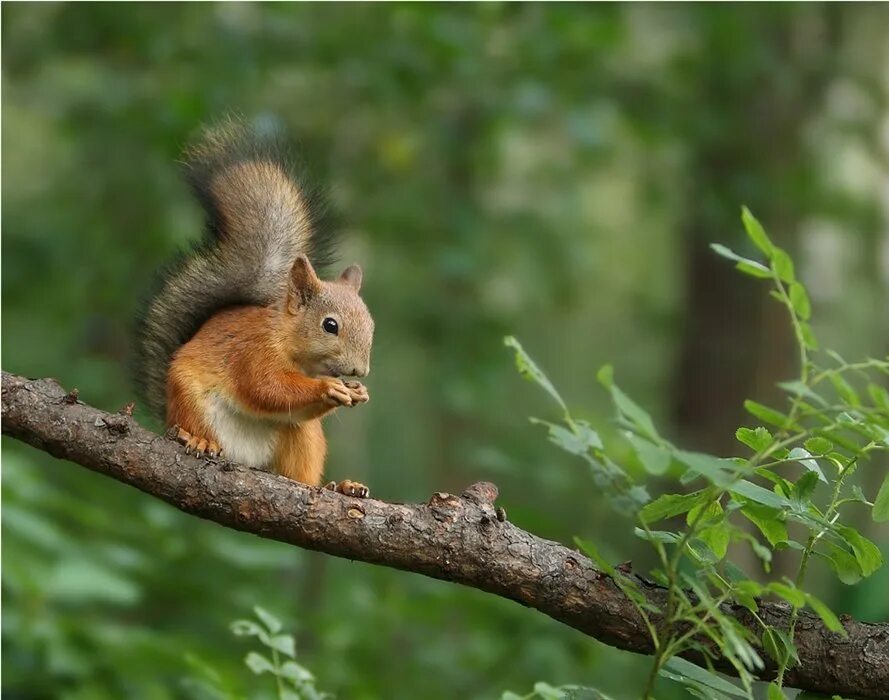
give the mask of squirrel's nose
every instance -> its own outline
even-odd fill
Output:
[[[369,367],[365,366],[364,368],[359,368],[357,367],[352,369],[352,375],[356,377],[366,377],[369,372]]]

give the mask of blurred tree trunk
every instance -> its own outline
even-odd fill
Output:
[[[791,373],[793,360],[792,339],[785,319],[778,314],[782,309],[770,306],[768,298],[732,274],[731,268],[713,254],[705,242],[705,236],[724,229],[693,216],[686,228],[687,236],[684,242],[687,316],[674,381],[674,419],[682,442],[699,450],[716,453],[727,453],[734,441],[734,432],[744,421],[743,400],[752,396],[773,398],[776,392],[767,388]],[[786,235],[780,238],[786,244]]]
[[[793,252],[813,184],[800,177],[810,163],[802,139],[807,116],[817,109],[826,80],[832,43],[829,7],[792,8],[767,28],[758,10],[735,6],[733,22],[726,22],[726,14],[715,15],[709,8],[698,8],[698,20],[708,24],[698,64],[691,80],[696,115],[688,122],[692,130],[689,193],[684,231],[685,294],[687,314],[674,377],[673,416],[681,441],[697,449],[718,453],[730,452],[736,427],[744,423],[743,400],[754,396],[763,403],[781,401],[775,382],[792,377],[796,373],[793,339],[784,311],[767,296],[761,285],[734,272],[730,265],[709,250],[709,243],[742,241],[739,207],[747,204],[778,243]],[[750,65],[726,75],[725,61],[745,43],[743,39],[751,31],[769,37],[762,50],[750,57]],[[728,130],[736,135],[733,140],[718,137]]]

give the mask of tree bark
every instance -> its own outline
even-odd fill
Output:
[[[642,619],[614,582],[577,551],[540,538],[507,522],[502,511],[494,506],[498,489],[489,483],[474,484],[458,496],[436,492],[426,504],[408,505],[356,499],[305,485],[269,473],[185,455],[179,444],[143,429],[125,410],[113,415],[84,404],[50,379],[32,380],[2,372],[2,431],[58,458],[71,461],[135,487],[186,512],[232,528],[328,554],[414,572],[479,589],[522,603],[613,647],[649,655],[653,645]],[[802,663],[785,675],[786,685],[818,692],[868,698],[886,697],[889,690],[889,624],[873,624],[843,619],[848,638],[828,631],[817,617],[801,610],[796,629],[796,643]],[[787,628],[791,609],[784,603],[760,602],[760,616],[771,625]],[[636,581],[655,606],[664,607],[665,590],[638,576]],[[756,631],[756,624],[744,608],[725,608],[743,624]],[[731,674],[731,665],[720,661],[716,666]],[[774,665],[766,670],[764,678],[774,673]]]

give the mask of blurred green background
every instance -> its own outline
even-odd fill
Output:
[[[594,374],[604,362],[614,361],[619,382],[686,446],[730,454],[744,398],[777,401],[774,382],[794,376],[794,355],[785,316],[756,281],[741,277],[706,248],[714,240],[750,254],[739,224],[739,206],[746,203],[794,257],[813,298],[820,341],[852,359],[889,350],[889,5],[741,5],[3,4],[2,368],[30,376],[53,376],[94,405],[115,410],[134,397],[125,367],[131,320],[157,266],[200,232],[201,216],[174,161],[198,125],[232,111],[297,137],[318,178],[329,184],[343,232],[342,262],[360,261],[365,270],[364,294],[377,322],[369,405],[329,420],[331,477],[365,480],[379,499],[413,502],[484,479],[496,481],[512,522],[564,543],[576,534],[593,540],[611,559],[646,563],[647,551],[601,502],[583,465],[551,447],[526,417],[553,414],[543,395],[520,379],[500,338],[514,333],[562,389],[577,414],[604,428],[612,415]],[[305,552],[196,520],[125,486],[3,439],[3,698],[191,698],[189,656],[212,665],[246,690],[254,681],[242,664],[245,647],[226,627],[259,603],[297,632],[299,657],[338,698],[495,698],[505,688],[527,692],[536,680],[595,685],[624,699],[639,694],[645,660],[604,647],[532,610],[454,585]],[[841,612],[876,621],[889,618],[887,569],[853,589],[815,571],[812,589]],[[888,532],[858,523],[889,554]],[[872,498],[880,476],[863,472],[861,484]]]

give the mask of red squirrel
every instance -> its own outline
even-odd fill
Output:
[[[188,180],[207,214],[205,239],[168,267],[139,324],[136,375],[145,402],[171,426],[187,452],[224,458],[254,468],[267,469],[316,487],[322,480],[327,447],[320,419],[341,406],[356,406],[369,400],[367,389],[354,379],[368,375],[374,322],[359,294],[363,275],[359,265],[349,265],[334,281],[319,280],[313,265],[328,264],[333,240],[323,224],[323,208],[317,192],[300,180],[285,147],[276,139],[261,136],[236,119],[205,130],[183,156]],[[367,497],[368,487],[350,480],[327,486],[349,495]]]

